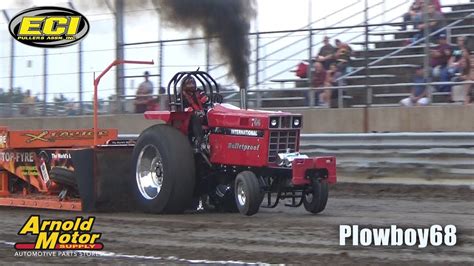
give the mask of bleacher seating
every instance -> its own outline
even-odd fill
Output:
[[[412,82],[413,68],[417,65],[423,65],[424,56],[423,45],[418,45],[403,51],[395,56],[389,58],[382,61],[375,66],[370,67],[370,75],[393,75],[393,78],[371,79],[368,81],[364,79],[357,79],[349,81],[351,85],[375,84],[408,83]],[[372,41],[369,46],[370,48],[369,53],[370,61],[375,60],[406,45],[406,41],[414,34],[413,30],[400,31],[395,28],[388,31],[381,31],[369,33],[370,35],[379,36],[383,36],[385,40]],[[398,105],[398,101],[410,94],[411,89],[410,85],[403,87],[395,87],[377,88],[373,93],[373,106],[387,106]],[[471,51],[474,51],[474,19],[467,19],[451,29],[449,42],[456,43],[457,36],[470,36],[468,46]],[[474,2],[451,5],[443,7],[444,14],[449,21],[453,21],[457,19],[461,18],[474,12]],[[348,104],[356,107],[365,106],[366,92],[362,90],[350,90],[347,94],[351,95],[353,100]],[[433,103],[447,103],[449,100],[449,93],[433,93]],[[354,67],[360,67],[365,65],[365,58],[358,58],[353,61]],[[364,43],[356,42],[350,44],[356,47],[363,47]]]
[[[347,84],[357,88],[344,90],[344,106],[350,106],[357,107],[366,106],[367,94],[366,90],[364,89],[366,84],[377,85],[377,88],[373,90],[372,102],[373,106],[398,106],[401,99],[407,97],[411,90],[410,86],[385,87],[379,86],[384,84],[403,83],[411,83],[413,78],[413,69],[420,65],[423,65],[424,55],[424,45],[420,44],[406,49],[397,54],[386,59],[370,67],[369,68],[370,75],[368,80],[363,70],[347,78]],[[385,31],[377,31],[369,32],[370,39],[368,59],[371,62],[380,58],[407,45],[407,41],[412,37],[415,31],[411,29],[404,31],[400,31],[398,26],[394,27],[387,26]],[[473,53],[474,49],[474,18],[466,19],[451,28],[449,34],[451,43],[456,43],[457,36],[467,36],[469,40],[468,47]],[[443,6],[443,12],[448,21],[451,22],[464,17],[474,12],[474,0],[468,3]],[[351,67],[356,68],[365,66],[366,60],[363,49],[365,42],[351,42],[350,45],[355,51],[356,56],[352,61]],[[289,83],[294,83],[294,87],[308,87],[307,79],[293,80],[282,80],[276,79],[272,81],[281,86],[274,86],[282,88]],[[433,103],[439,104],[440,103],[445,104],[449,102],[449,93],[441,93],[437,92],[433,94]],[[294,106],[293,102],[304,105],[306,101],[302,99],[307,93],[299,91],[297,92],[292,92],[291,95],[300,99],[293,101],[286,101],[284,106]],[[271,97],[288,97],[290,93],[280,92],[271,93]],[[268,100],[264,107],[269,107],[274,104]],[[278,106],[282,106],[282,101],[278,101]],[[431,43],[431,47],[436,46]],[[358,86],[363,89],[357,89]],[[474,64],[474,60],[470,61]]]

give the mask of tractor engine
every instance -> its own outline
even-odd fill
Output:
[[[291,166],[290,160],[306,156],[299,156],[299,137],[302,124],[302,116],[288,113],[278,112],[269,112],[237,109],[230,105],[223,104],[215,106],[208,114],[208,124],[211,129],[209,139],[211,150],[211,155],[210,162],[218,164],[241,166],[264,167],[274,167]],[[289,155],[288,157],[280,156],[278,154],[285,154]]]

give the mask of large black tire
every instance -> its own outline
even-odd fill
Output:
[[[304,206],[307,211],[315,214],[322,212],[325,208],[327,203],[328,197],[328,185],[327,181],[323,180],[319,180],[315,179],[312,183],[310,188],[308,192],[303,195],[303,202]]]
[[[249,171],[243,171],[238,174],[235,180],[235,201],[238,209],[241,214],[245,215],[250,216],[258,212],[260,206],[263,198],[259,182],[256,176],[253,172]]]
[[[67,186],[72,188],[77,189],[77,184],[75,175],[74,171],[72,171],[66,168],[60,167],[55,167],[53,168],[52,168],[49,174],[50,179],[53,181],[58,184]]]
[[[132,155],[134,175],[134,188],[138,203],[144,211],[155,213],[181,213],[191,204],[195,183],[195,165],[193,151],[186,136],[173,127],[166,125],[155,125],[147,129],[141,133],[138,139]],[[142,174],[146,178],[140,178],[139,171],[143,173],[143,169],[147,169],[147,163],[154,165],[153,161],[158,167],[150,166],[150,175]],[[150,186],[143,188],[146,184],[157,185],[156,180],[161,180],[160,190],[154,189]],[[147,157],[147,153],[152,154],[157,152],[160,159],[156,156],[148,161]],[[150,179],[145,180],[149,175]],[[158,178],[153,179],[153,175]]]

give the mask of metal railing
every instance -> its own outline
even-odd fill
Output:
[[[397,177],[401,178],[412,177],[425,178],[429,180],[452,178],[463,178],[467,184],[473,185],[474,167],[474,162],[471,158],[474,154],[474,133],[464,132],[440,133],[414,133],[402,132],[400,133],[360,133],[352,134],[348,133],[338,134],[303,134],[301,138],[300,151],[305,154],[316,156],[321,156],[327,154],[337,157],[338,171],[355,176],[363,175],[370,178]]]
[[[463,18],[457,20],[451,23],[444,27],[434,31],[429,34],[428,36],[422,37],[415,41],[411,43],[385,55],[371,62],[366,66],[358,68],[338,78],[336,81],[342,80],[363,70],[378,63],[398,54],[405,50],[417,45],[434,36],[437,35],[442,32],[446,31],[450,32],[450,29],[460,23],[467,19],[474,18],[474,13],[471,13],[471,14]]]
[[[311,105],[311,101],[308,95],[310,92],[323,91],[325,90],[338,91],[338,95],[337,100],[332,107],[345,108],[344,103],[344,99],[352,99],[352,96],[346,95],[343,91],[355,90],[366,91],[366,85],[348,85],[344,86],[319,87],[317,88],[305,87],[286,89],[269,89],[249,90],[250,93],[259,94],[285,92],[292,92],[293,96],[291,97],[285,97],[279,96],[278,98],[267,95],[258,97],[256,96],[247,98],[251,101],[255,102],[254,106],[259,107],[265,104],[261,104],[267,100],[278,102],[278,104],[271,105],[274,107],[267,106],[263,107],[272,109],[279,106],[286,108],[327,108],[322,106]],[[379,97],[378,90],[389,88],[410,88],[410,87],[424,85],[428,87],[428,94],[431,99],[430,104],[449,104],[457,102],[462,102],[465,100],[449,101],[445,99],[452,94],[448,92],[437,92],[435,88],[438,86],[446,85],[453,86],[461,86],[474,85],[474,81],[461,81],[455,82],[451,81],[449,82],[410,83],[409,82],[403,83],[375,84],[370,86],[374,92],[372,97]],[[400,93],[388,96],[396,100],[389,103],[378,104],[374,104],[374,106],[384,106],[388,107],[393,106],[400,106],[400,96],[405,98],[411,96],[407,89],[407,93]],[[366,104],[357,104],[350,107],[360,107],[371,106]],[[432,96],[444,96],[444,98],[440,99],[439,102]],[[306,95],[298,97],[294,96],[298,93],[303,93]],[[295,101],[295,102],[283,104],[289,101]],[[467,91],[464,86],[461,90]],[[256,104],[260,102],[260,105]],[[387,97],[387,95],[382,97]]]
[[[308,103],[307,93],[312,91],[325,90],[339,91],[340,101],[343,101],[345,97],[350,99],[350,96],[341,95],[343,90],[358,90],[365,91],[365,85],[347,85],[347,86],[313,88],[312,87],[284,89],[254,89],[248,91],[248,97],[249,107],[256,108],[266,108],[273,109],[278,106],[290,109],[311,108]],[[47,102],[44,110],[42,102],[37,104],[21,103],[0,103],[0,117],[21,117],[47,116],[66,116],[89,115],[93,114],[93,101],[82,101],[83,110],[79,112],[81,102],[77,101],[72,101],[67,103]],[[441,82],[419,83],[402,83],[382,84],[370,85],[374,90],[374,97],[378,97],[377,90],[386,88],[407,87],[424,84],[427,86],[436,86],[445,85],[458,86],[473,85],[474,81],[462,81],[460,82]],[[117,113],[118,108],[116,99],[99,100],[99,114],[112,114]],[[121,102],[125,107],[121,113],[135,113],[134,108],[135,96],[131,95],[126,95],[121,97]],[[224,102],[238,105],[240,102],[239,91],[225,91],[220,93],[224,96]],[[166,95],[151,95],[160,110],[167,110]],[[374,106],[399,106],[398,98],[403,97],[409,97],[410,93],[400,93],[391,97],[398,100],[391,103],[381,104]],[[430,89],[430,94],[434,96],[448,96],[450,93],[436,92]],[[273,93],[278,93],[280,92],[292,92],[293,96],[272,96]],[[451,104],[445,101],[438,102],[433,99],[430,104],[436,104],[440,103]],[[265,106],[264,102],[274,102],[273,107],[269,106]],[[338,102],[337,107],[342,108],[343,102]],[[304,96],[296,96],[297,92],[305,94]],[[323,108],[314,105],[312,108]],[[353,107],[360,107],[364,105],[357,105]],[[293,101],[297,103],[287,103]],[[256,103],[260,102],[260,106]]]
[[[329,14],[324,17],[311,22],[308,24],[296,30],[302,30],[308,28],[310,28],[317,23],[331,18],[361,2],[361,0],[357,0]],[[256,47],[252,51],[253,53],[257,53],[257,51],[286,38],[290,37],[296,33],[296,31],[292,31],[285,34],[273,40],[260,46],[258,40]],[[211,67],[209,70],[210,72],[226,65],[225,63],[221,63]],[[265,33],[256,32],[258,33],[251,33],[250,36],[254,35],[258,39],[260,35]],[[269,54],[266,54],[266,55],[262,57],[258,57],[258,60],[262,60],[272,55]],[[254,60],[250,63],[255,64],[257,60]],[[256,75],[251,73],[250,76]],[[295,43],[301,42],[300,40]],[[344,20],[340,20],[339,23]],[[291,46],[291,44],[286,46]]]
[[[381,5],[385,2],[381,1],[371,6],[367,6],[367,10],[361,10],[348,16],[329,26],[322,28],[318,28],[302,29],[297,32],[303,32],[307,34],[307,36],[298,40],[265,56],[267,57],[286,50],[289,49],[293,49],[293,46],[298,43],[306,40],[311,39],[319,33],[322,33],[333,30],[343,30],[334,34],[328,34],[330,38],[337,38],[342,36],[346,33],[356,28],[361,28],[365,27],[364,25],[356,26],[336,26],[352,17],[363,14],[369,10]],[[312,49],[317,46],[322,44],[322,41],[316,42],[311,41],[309,46],[291,53],[291,54],[269,65],[264,69],[257,69],[257,71],[261,72],[269,69],[273,67],[281,65],[287,60],[304,52]],[[263,80],[262,83],[269,81],[278,76],[289,71],[295,67],[293,66],[289,66],[270,76]],[[390,9],[380,13],[368,18],[370,20],[383,16],[387,12],[394,10],[410,1],[406,0],[403,2],[395,6]],[[364,33],[363,33],[349,40],[353,40],[364,36]],[[312,60],[313,55],[309,52],[309,58],[306,60]],[[250,88],[254,87],[259,85],[258,81],[257,83],[251,85]],[[385,24],[375,24],[379,27],[387,25]],[[391,19],[393,20],[397,18]]]
[[[93,101],[70,101],[66,102],[47,102],[44,107],[42,102],[30,103],[0,103],[0,117],[25,117],[48,116],[68,116],[93,115]],[[114,97],[109,100],[98,100],[98,112],[103,115],[108,114],[116,114],[118,111],[117,101]],[[158,110],[168,110],[168,95],[162,94],[152,94],[150,95],[141,95],[152,97],[153,104],[150,104],[150,107],[158,108]],[[120,103],[125,107],[121,113],[135,113],[135,95],[124,95],[119,98],[121,99]],[[225,102],[233,102],[237,104],[239,102],[233,99],[239,99],[239,91],[221,91],[220,93],[223,97]],[[79,111],[82,103],[82,112]]]
[[[389,23],[374,23],[366,25],[340,25],[342,20],[328,27],[319,27],[303,28],[296,30],[288,30],[267,32],[251,33],[251,38],[264,38],[264,36],[272,36],[272,40],[260,43],[253,51],[255,52],[271,44],[275,44],[291,36],[299,38],[301,34],[304,36],[303,40],[308,40],[310,35],[312,39],[316,34],[323,33],[333,38],[350,31],[354,31],[368,27],[372,30],[382,27],[398,26],[402,23],[394,23],[394,19],[388,19]],[[285,55],[281,58],[274,57],[279,51],[292,51],[293,43],[280,47],[273,51],[256,57],[251,63],[255,65],[252,74],[256,75],[271,68],[279,68],[278,75],[288,72],[295,67],[294,61],[288,62],[290,60],[297,60],[294,56],[309,50],[320,43],[312,42],[297,53],[293,52],[291,56]],[[271,88],[276,84],[270,82],[275,75],[262,78],[255,78],[256,82],[248,90],[250,100],[255,102],[255,107],[260,107],[261,100],[268,102],[272,98],[277,102],[284,102],[287,96],[273,96],[272,93],[298,91],[314,91],[314,88],[293,88],[284,90]],[[52,102],[46,102],[44,108],[34,106],[39,115],[43,112],[47,115],[53,115],[57,113],[63,115],[67,113],[71,106],[84,104],[83,108],[79,108],[78,114],[83,110],[87,115],[89,101],[73,101],[67,106]],[[378,63],[396,56],[405,50],[411,48],[424,41],[424,37],[415,42],[389,53],[369,62],[365,66],[358,68],[344,75],[340,79],[348,78]],[[159,52],[163,56],[167,45],[173,45],[190,41],[205,41],[205,38],[193,38],[189,39],[179,39],[123,44],[127,47],[143,45],[155,45]],[[27,104],[17,103],[0,104],[0,116],[5,117],[9,114],[20,114]],[[323,87],[319,89],[339,90],[338,106],[343,107],[345,96],[342,90],[366,90],[367,85],[350,85],[334,87]],[[373,84],[369,86],[375,90],[390,87],[405,87],[412,86],[412,83],[391,83],[385,84]],[[451,23],[445,28],[450,35],[452,28],[467,19],[472,19],[474,15],[472,13]],[[226,94],[227,101],[238,103],[238,91],[231,91]],[[358,0],[332,13],[328,17],[336,16],[353,5],[362,1]],[[128,95],[118,97],[129,105],[135,96]],[[460,85],[465,83],[432,83],[428,85]],[[214,72],[220,68],[212,68],[222,64],[211,64],[205,67]],[[104,106],[113,106],[113,100],[102,100]],[[113,109],[103,109],[103,113],[118,111]],[[380,17],[382,13],[371,16],[368,20]],[[365,32],[352,38],[357,39],[365,36]],[[125,75],[121,78],[132,77],[139,77],[139,75]],[[159,67],[165,67],[160,56]],[[307,25],[312,25],[326,18],[322,18]],[[430,34],[432,36],[443,30],[443,28]],[[259,62],[267,64],[265,68],[259,66]],[[370,7],[379,6],[383,0]],[[161,79],[163,75],[157,74],[151,76],[157,76]],[[398,3],[394,8],[403,5]],[[365,10],[353,13],[360,14]],[[75,113],[73,108],[69,113]],[[299,107],[308,106],[303,104]],[[250,79],[256,77],[251,75]],[[256,87],[259,82],[261,86]],[[123,112],[130,112],[128,109]]]

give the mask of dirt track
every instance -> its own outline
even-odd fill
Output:
[[[474,265],[474,191],[466,188],[424,188],[409,186],[390,188],[385,185],[362,185],[338,184],[331,192],[326,210],[321,215],[309,215],[302,207],[297,209],[282,207],[275,209],[263,209],[254,217],[244,217],[237,214],[202,213],[164,216],[136,213],[109,213],[87,214],[98,217],[92,231],[104,233],[101,239],[105,246],[104,254],[108,256],[82,258],[78,257],[57,258],[35,257],[14,257],[15,252],[11,243],[4,243],[27,240],[16,235],[20,227],[31,214],[39,214],[44,218],[74,218],[78,213],[0,208],[0,262],[71,263],[86,263],[90,262],[107,263],[123,262],[128,263],[188,263],[193,260],[261,262],[267,263],[356,264],[437,264],[441,265],[454,264]],[[458,241],[455,247],[442,246],[420,249],[416,247],[365,247],[339,246],[339,228],[340,224],[356,224],[367,227],[386,227],[394,224],[400,227],[420,228],[435,224],[445,225],[456,224]]]

